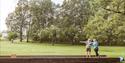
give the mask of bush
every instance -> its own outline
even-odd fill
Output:
[[[17,38],[17,34],[14,32],[10,32],[9,31],[8,36],[9,41],[13,40]]]

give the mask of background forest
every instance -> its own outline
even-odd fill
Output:
[[[8,28],[9,37],[7,37],[11,40],[12,39],[19,38],[21,43],[23,39],[27,39],[27,43],[28,42],[31,40],[35,41],[52,43],[53,46],[56,43],[70,43],[74,45],[76,44],[80,44],[80,42],[78,41],[86,40],[89,38],[93,39],[94,38],[98,40],[101,45],[125,45],[125,0],[64,0],[62,5],[58,4],[56,4],[50,0],[19,0],[16,7],[14,12],[10,13],[6,19],[6,23]]]

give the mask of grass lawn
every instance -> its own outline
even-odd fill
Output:
[[[42,43],[28,43],[24,42],[20,43],[21,42],[12,43],[8,41],[0,41],[0,55],[9,55],[13,54],[20,55],[85,55],[85,46],[80,45],[82,46],[76,45],[78,46],[74,45],[75,46],[68,44],[69,45],[65,44],[55,44],[55,46],[50,45],[52,44]],[[125,47],[116,47],[112,46],[114,47],[104,46],[100,46],[100,55],[106,55],[110,57],[121,57],[119,56],[125,57]],[[92,54],[94,54],[94,51],[92,51]]]

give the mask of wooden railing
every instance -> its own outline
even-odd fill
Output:
[[[35,55],[31,55],[33,56],[17,56],[13,58],[14,57],[6,56],[0,56],[0,63],[119,63],[120,61],[120,59],[118,58],[114,58],[108,57],[105,55],[101,55],[98,57],[97,57],[93,55],[90,57],[86,57],[84,54],[83,56],[79,55],[65,55],[67,56],[61,55],[48,55],[50,56],[46,55],[41,55],[43,56],[37,55],[39,56]]]

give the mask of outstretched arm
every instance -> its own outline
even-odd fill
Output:
[[[80,43],[85,43],[86,45],[86,41],[80,41]]]

